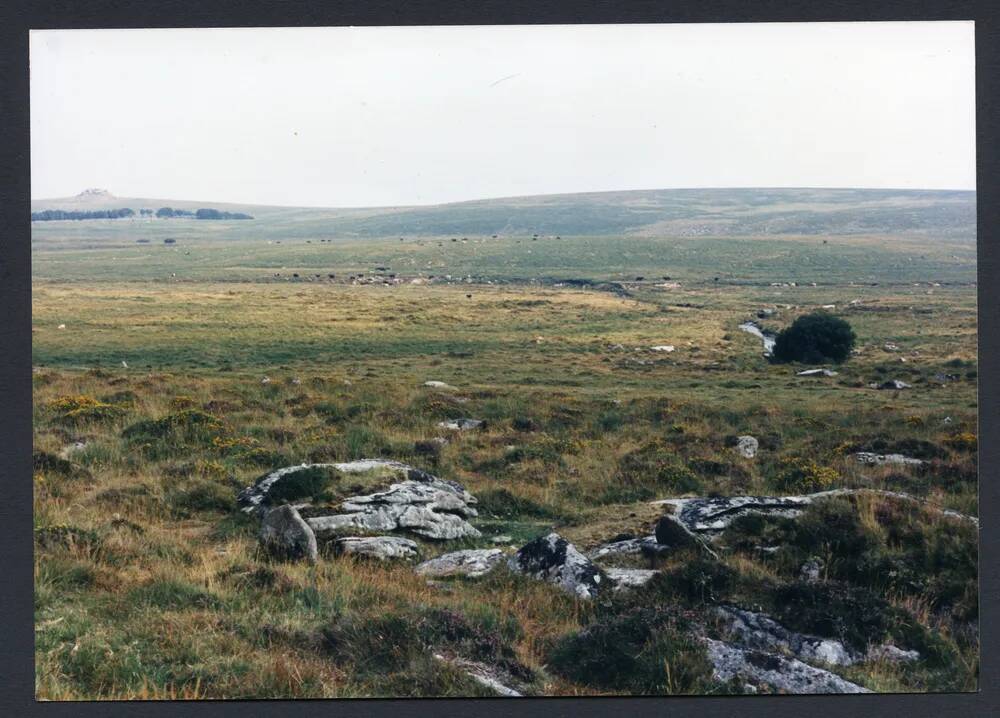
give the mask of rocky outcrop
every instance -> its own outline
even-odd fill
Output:
[[[285,482],[297,482],[302,485],[303,498],[309,498],[309,492],[318,493],[316,470],[333,471],[335,484],[346,475],[365,474],[389,488],[369,494],[350,496],[327,507],[310,505],[306,522],[316,535],[323,538],[362,530],[368,532],[407,531],[432,539],[476,538],[481,534],[466,520],[477,515],[475,508],[476,499],[457,483],[440,479],[426,472],[398,462],[379,459],[371,459],[335,464],[306,464],[280,469],[269,473],[241,492],[237,500],[245,512],[265,512],[273,498],[272,493]],[[392,479],[404,479],[394,483]]]
[[[443,421],[438,423],[438,427],[456,431],[462,431],[478,429],[485,427],[485,421],[477,419],[467,418],[458,418],[458,419]]]
[[[952,518],[973,523],[978,527],[978,519],[949,509],[945,509],[908,494],[883,490],[862,488],[858,489],[836,489],[804,495],[779,497],[769,496],[739,496],[729,497],[664,499],[650,502],[654,505],[668,506],[673,508],[672,516],[695,535],[712,538],[720,534],[738,517],[749,514],[760,514],[795,518],[807,507],[816,501],[832,497],[866,493],[896,500],[918,503],[930,511]]]
[[[305,558],[312,562],[317,560],[317,542],[313,531],[293,506],[287,504],[268,510],[262,518],[258,536],[261,547],[270,554],[282,558]]]
[[[454,576],[478,577],[486,574],[503,562],[504,552],[500,549],[473,549],[447,553],[419,564],[415,569],[418,574],[436,578]]]
[[[870,647],[865,660],[872,661],[879,661],[896,663],[913,662],[920,659],[920,655],[918,651],[912,650],[903,650],[891,644],[882,644],[882,645]]]
[[[766,685],[776,692],[799,694],[834,694],[871,693],[868,689],[844,679],[829,671],[811,666],[799,660],[757,650],[741,648],[725,642],[705,638],[706,654],[713,667],[714,678],[722,682],[738,680],[753,686]]]
[[[509,559],[508,566],[511,571],[549,582],[582,599],[592,599],[611,587],[602,571],[571,544],[555,532],[528,543]]]
[[[759,442],[755,437],[747,435],[737,437],[736,451],[744,458],[754,458],[759,448]]]
[[[802,580],[808,583],[815,583],[820,581],[822,571],[824,567],[824,561],[817,557],[812,557],[801,565],[799,575]]]
[[[786,628],[767,616],[730,606],[723,606],[716,609],[717,615],[720,619],[731,641],[743,648],[764,651],[787,653],[799,660],[811,663],[820,663],[838,666],[849,666],[861,660],[861,656],[845,647],[840,641],[797,633]]]
[[[400,537],[388,536],[379,536],[377,537],[347,537],[339,539],[334,542],[334,549],[336,553],[380,560],[408,560],[418,558],[418,547],[414,541]]]
[[[658,545],[673,549],[681,549],[690,547],[700,544],[699,540],[685,524],[673,516],[668,514],[661,517],[658,521],[655,528],[655,538]]]

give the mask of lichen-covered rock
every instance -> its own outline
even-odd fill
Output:
[[[504,552],[500,549],[472,549],[447,553],[424,562],[415,567],[415,571],[419,574],[432,577],[458,576],[477,577],[484,575],[503,562]]]
[[[267,553],[284,558],[305,558],[314,563],[317,559],[317,544],[314,532],[294,507],[286,504],[269,510],[263,515],[258,534],[260,545]]]
[[[870,693],[868,689],[848,681],[829,671],[811,666],[798,660],[752,649],[744,649],[721,641],[705,638],[706,654],[713,667],[714,677],[723,683],[736,679],[754,685],[763,684],[778,692],[797,694],[837,694]]]
[[[306,464],[280,469],[267,474],[241,492],[237,500],[245,512],[259,512],[266,509],[284,482],[302,482],[306,493],[311,485],[303,477],[309,477],[318,470],[327,470],[339,474],[374,474],[383,486],[395,478],[404,480],[391,484],[384,490],[365,495],[351,496],[329,506],[329,514],[324,514],[324,507],[310,506],[311,515],[306,520],[316,534],[325,536],[360,530],[375,532],[403,530],[436,539],[473,538],[481,535],[466,519],[477,516],[474,506],[478,501],[458,483],[440,479],[426,472],[399,462],[377,459],[366,459],[351,462],[328,464]]]
[[[723,606],[715,609],[732,641],[744,648],[775,652],[786,652],[803,662],[820,663],[838,666],[849,666],[861,660],[861,656],[850,650],[840,641],[797,633],[786,628],[767,616],[729,606]]]
[[[347,537],[336,540],[333,547],[337,553],[381,560],[406,560],[418,558],[418,548],[416,543],[409,539],[391,536],[381,536],[377,537]]]
[[[747,435],[737,437],[736,451],[744,458],[753,458],[755,457],[759,447],[759,442],[755,437]]]
[[[436,652],[432,657],[441,662],[447,664],[465,673],[476,682],[494,691],[498,696],[507,697],[522,697],[523,693],[507,684],[513,682],[506,672],[496,667],[489,666],[483,663],[452,656],[446,656]]]
[[[508,564],[510,570],[555,584],[579,598],[592,599],[604,591],[611,588],[602,571],[571,544],[555,532],[528,543],[509,559]]]
[[[607,543],[593,549],[588,553],[588,557],[595,560],[617,556],[627,556],[634,555],[653,556],[667,553],[672,549],[668,546],[662,545],[657,542],[655,535],[626,539]]]

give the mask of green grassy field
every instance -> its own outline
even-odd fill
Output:
[[[758,607],[796,630],[857,644],[886,641],[921,652],[917,662],[869,661],[833,671],[875,691],[975,690],[978,673],[976,531],[925,508],[864,495],[817,505],[796,521],[739,521],[722,536],[717,561],[687,549],[637,563],[661,571],[649,586],[592,603],[502,569],[482,579],[427,582],[407,566],[325,557],[316,566],[270,559],[257,549],[256,522],[236,510],[235,492],[271,469],[295,463],[378,457],[397,459],[461,483],[479,499],[481,537],[445,544],[419,540],[424,558],[457,548],[490,547],[495,536],[509,535],[511,549],[555,529],[584,551],[623,534],[645,535],[662,510],[651,500],[679,496],[779,495],[838,487],[904,491],[937,506],[976,515],[977,353],[975,246],[970,241],[893,234],[731,237],[599,236],[376,239],[306,244],[304,239],[223,239],[202,223],[176,220],[177,247],[135,245],[126,235],[73,238],[33,227],[36,693],[46,699],[488,695],[490,691],[432,657],[441,652],[504,667],[534,694],[730,693],[742,688],[714,680],[689,629],[718,604]],[[855,328],[858,352],[831,377],[798,377],[797,366],[768,363],[758,340],[737,327],[763,307],[776,310],[760,323],[777,330],[801,314],[828,305]],[[851,452],[868,449],[926,455],[925,468],[859,465]],[[420,446],[442,433],[436,422],[460,416],[486,419],[486,430],[460,433],[433,453]],[[347,276],[385,265],[401,284],[352,285]],[[827,571],[818,587],[799,580],[799,565],[812,555],[823,557]],[[756,459],[742,458],[729,444],[740,433],[762,440]],[[125,429],[158,418],[169,431],[137,441]],[[913,385],[899,392],[869,388],[889,378]],[[766,539],[787,547],[774,556],[754,549]],[[565,284],[568,278],[614,283],[590,288]],[[429,379],[448,383],[450,391],[422,386]]]

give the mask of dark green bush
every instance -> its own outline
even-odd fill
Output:
[[[780,332],[777,336],[773,352],[774,360],[780,362],[799,362],[813,364],[828,362],[843,362],[848,358],[856,340],[856,336],[848,323],[844,320],[824,312],[815,312],[797,318],[790,326]]]

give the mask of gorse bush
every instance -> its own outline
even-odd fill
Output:
[[[774,360],[780,362],[801,362],[811,364],[846,361],[854,347],[856,336],[849,324],[844,320],[824,312],[816,312],[797,318],[792,324],[778,334],[773,351]]]

